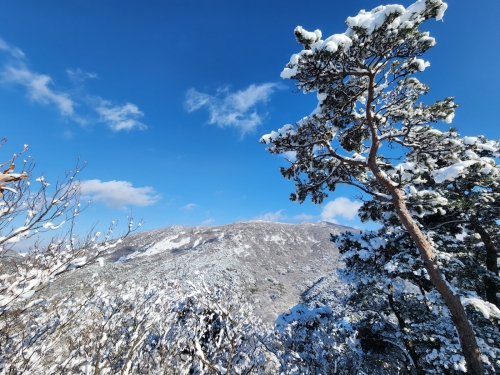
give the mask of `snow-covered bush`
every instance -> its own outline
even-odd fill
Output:
[[[325,306],[314,307],[310,308],[304,304],[298,304],[287,313],[280,315],[276,321],[275,332],[267,336],[266,347],[272,351],[279,364],[279,373],[288,374],[360,374],[359,357],[360,348],[355,331],[350,323],[337,317],[331,309]]]
[[[44,374],[48,373],[81,374],[115,373],[128,374],[144,373],[181,374],[233,374],[264,373],[269,366],[265,348],[259,340],[265,330],[260,322],[252,313],[251,307],[230,290],[228,286],[208,286],[201,280],[195,283],[184,280],[170,280],[159,276],[148,280],[132,280],[124,284],[106,283],[96,278],[91,285],[85,285],[71,294],[33,301],[30,307],[18,315],[8,337],[3,338],[2,347],[3,353],[1,373],[17,373]]]
[[[171,364],[181,373],[202,373],[231,374],[263,373],[269,364],[266,358],[266,351],[259,338],[265,331],[265,327],[253,313],[251,305],[237,294],[237,287],[224,284],[217,286],[207,286],[202,280],[197,284],[188,283],[181,289],[174,309],[170,327],[166,333],[165,340],[171,352]]]
[[[80,184],[76,177],[85,164],[77,164],[74,170],[66,172],[63,178],[52,185],[42,175],[34,176],[35,164],[32,158],[25,155],[29,145],[24,145],[22,152],[14,155],[6,162],[0,165],[3,170],[0,176],[0,373],[29,373],[31,368],[44,360],[46,354],[53,350],[54,338],[59,337],[63,328],[71,324],[74,316],[72,309],[79,309],[87,303],[79,298],[75,300],[72,296],[55,296],[49,299],[40,299],[39,292],[48,287],[54,279],[77,268],[85,267],[100,260],[101,256],[121,242],[122,238],[111,238],[116,223],[112,223],[106,233],[102,234],[93,228],[82,238],[73,231],[76,218],[84,209],[80,203]],[[43,233],[43,237],[39,238],[26,250],[19,252],[15,250],[31,237],[37,237]],[[133,230],[131,218],[125,236]],[[61,310],[58,306],[67,302],[69,305]],[[15,174],[16,163],[21,165]]]

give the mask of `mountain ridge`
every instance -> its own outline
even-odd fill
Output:
[[[71,273],[54,284],[55,289],[63,287],[68,288],[84,279],[98,276],[111,285],[132,279],[145,283],[149,278],[161,276],[189,280],[202,276],[209,283],[221,283],[225,281],[234,288],[238,285],[239,291],[254,305],[255,311],[263,320],[269,322],[301,301],[301,297],[322,278],[329,277],[332,288],[341,287],[335,277],[335,271],[341,264],[338,251],[330,240],[330,233],[338,234],[347,230],[356,231],[356,229],[328,222],[292,224],[253,220],[209,227],[195,226],[185,227],[178,225],[131,234],[99,263]]]

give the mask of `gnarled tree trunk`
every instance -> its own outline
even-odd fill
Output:
[[[468,373],[476,375],[482,375],[485,371],[481,356],[474,332],[462,305],[459,296],[455,295],[443,278],[439,270],[431,245],[415,222],[412,218],[405,204],[401,190],[391,185],[388,189],[393,197],[392,201],[395,207],[397,213],[402,223],[414,241],[418,249],[431,281],[442,297],[451,314],[457,330],[462,349],[468,368]]]

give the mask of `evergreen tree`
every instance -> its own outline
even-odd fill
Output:
[[[425,125],[442,120],[449,123],[453,118],[456,105],[451,97],[428,105],[418,102],[420,96],[428,92],[430,88],[412,75],[426,69],[430,64],[419,57],[435,45],[435,40],[426,32],[419,31],[419,26],[429,18],[441,19],[448,5],[439,0],[420,0],[406,9],[399,5],[380,6],[368,12],[364,11],[346,20],[348,28],[343,34],[335,34],[322,41],[320,31],[308,32],[299,26],[295,30],[296,40],[304,46],[301,52],[293,55],[280,77],[294,79],[299,90],[306,92],[317,92],[318,106],[311,114],[293,125],[286,125],[277,131],[263,136],[260,141],[269,145],[269,153],[276,154],[292,151],[296,153],[296,160],[288,167],[280,170],[284,177],[295,180],[297,190],[291,196],[292,200],[302,202],[310,195],[314,203],[321,203],[327,195],[327,191],[334,191],[338,184],[346,184],[358,187],[378,202],[391,204],[400,224],[409,235],[418,252],[431,284],[440,294],[451,314],[469,373],[484,374],[484,368],[475,335],[459,297],[443,278],[431,238],[427,237],[411,214],[408,204],[410,192],[404,183],[401,168],[393,164],[394,157],[416,150],[425,156],[429,149],[427,142],[415,143],[418,133]]]
[[[500,168],[493,159],[500,157],[500,146],[498,141],[488,141],[484,136],[459,138],[456,132],[451,131],[436,137],[441,138],[441,149],[437,150],[435,154],[440,168],[436,170],[430,166],[427,177],[421,188],[433,189],[446,199],[445,205],[439,213],[434,215],[427,215],[422,218],[422,224],[430,230],[448,235],[455,234],[463,235],[470,246],[474,246],[477,260],[489,271],[484,274],[484,286],[482,290],[487,300],[500,307],[497,297],[500,283],[498,277],[498,249],[496,235],[500,228],[496,221],[500,219]],[[449,152],[443,147],[444,144],[454,145]],[[459,233],[462,228],[463,232]]]
[[[496,220],[500,219],[499,202],[499,189],[500,169],[495,160],[500,154],[499,141],[488,141],[484,136],[459,138],[458,133],[453,129],[447,132],[441,132],[430,127],[423,127],[412,134],[411,143],[426,143],[425,149],[414,148],[406,156],[406,162],[397,165],[399,183],[407,185],[407,204],[414,217],[424,229],[445,236],[462,236],[467,243],[475,248],[475,258],[488,272],[483,272],[484,282],[482,292],[488,301],[498,306],[497,292],[499,288],[497,259],[498,255],[497,235],[499,227]],[[382,221],[383,212],[395,209],[390,202],[378,203],[366,202],[360,211],[362,220]]]
[[[383,364],[393,361],[396,352],[407,358],[405,365],[409,373],[425,374],[430,373],[441,374],[465,371],[464,360],[452,318],[443,300],[434,288],[414,242],[398,219],[394,211],[387,210],[381,220],[382,228],[376,231],[367,231],[361,234],[351,233],[337,236],[335,240],[345,262],[344,281],[352,286],[353,290],[343,302],[344,310],[341,315],[352,323],[361,343],[365,356],[379,355]],[[500,318],[500,310],[480,296],[477,292],[487,271],[476,256],[475,251],[454,236],[424,230],[432,246],[443,276],[464,305],[478,341],[487,372],[493,374],[500,368],[500,363],[497,359],[500,354],[500,333],[497,325]]]

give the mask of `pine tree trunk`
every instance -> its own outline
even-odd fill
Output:
[[[457,330],[461,345],[462,351],[466,361],[468,373],[476,375],[483,375],[485,371],[474,332],[458,296],[453,293],[450,288],[441,275],[430,244],[420,229],[412,218],[407,208],[400,190],[391,185],[389,189],[393,198],[392,201],[395,207],[397,213],[404,226],[414,241],[419,251],[425,267],[429,275],[431,282],[441,295],[451,313],[454,322]]]
[[[481,356],[475,335],[461,302],[459,296],[455,295],[443,278],[439,270],[431,245],[413,219],[407,208],[403,195],[403,191],[394,186],[380,169],[377,163],[377,153],[380,147],[380,139],[378,135],[378,129],[373,120],[372,105],[374,96],[375,82],[375,72],[369,75],[369,84],[368,97],[366,107],[366,117],[372,141],[371,148],[367,160],[367,165],[374,175],[377,180],[386,188],[392,197],[391,201],[394,205],[397,215],[415,243],[431,281],[433,285],[441,295],[452,316],[453,321],[457,330],[463,354],[466,362],[468,373],[475,375],[484,375],[485,371]]]
[[[474,229],[480,236],[485,246],[486,250],[486,267],[488,271],[490,271],[496,275],[498,275],[497,250],[488,232],[483,227],[478,219],[475,215],[470,215],[470,220],[472,225]],[[489,302],[499,306],[499,303],[496,294],[496,284],[491,278],[485,277],[484,280],[486,292],[486,297]]]

